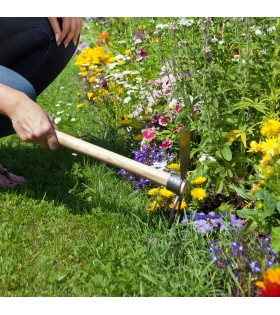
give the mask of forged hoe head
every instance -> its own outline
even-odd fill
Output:
[[[190,130],[188,127],[180,133],[179,138],[179,151],[180,170],[181,190],[177,194],[171,213],[168,225],[169,229],[173,224],[176,212],[176,210],[181,208],[183,197],[187,190],[187,172],[189,167],[190,159]]]

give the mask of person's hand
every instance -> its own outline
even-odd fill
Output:
[[[55,35],[58,46],[59,45],[63,42],[65,49],[71,41],[76,45],[77,45],[77,41],[80,34],[82,30],[82,26],[83,22],[82,18],[78,17],[62,17],[62,30],[60,27],[57,17],[49,17],[48,19],[51,25]]]
[[[52,117],[47,113],[36,103],[23,93],[3,85],[0,88],[0,112],[6,115],[11,119],[14,129],[22,141],[38,144],[43,147],[53,150],[57,149],[59,146],[55,131],[58,129]]]

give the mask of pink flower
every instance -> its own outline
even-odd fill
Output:
[[[164,117],[160,117],[159,120],[159,124],[162,126],[166,126],[167,125],[167,121]]]
[[[166,139],[168,140],[164,140],[161,145],[162,148],[165,149],[172,147],[173,143],[170,139]]]
[[[154,128],[150,128],[143,130],[142,134],[143,133],[144,140],[149,140],[155,138],[156,135],[155,130]]]
[[[178,113],[183,106],[179,104],[176,104],[174,108],[175,112]]]

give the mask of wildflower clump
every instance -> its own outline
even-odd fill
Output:
[[[269,119],[262,124],[260,132],[266,138],[257,142],[255,140],[250,142],[250,147],[248,152],[253,153],[257,153],[261,154],[262,159],[260,161],[258,165],[258,169],[260,173],[260,177],[267,180],[271,178],[278,172],[276,166],[279,162],[280,158],[279,159],[280,153],[280,121],[277,119]]]

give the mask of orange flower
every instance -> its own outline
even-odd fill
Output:
[[[265,297],[280,297],[280,267],[275,267],[277,268],[270,268],[265,272],[263,272],[263,281],[259,281],[255,284],[260,288],[261,288],[261,292],[260,296]]]
[[[99,33],[98,37],[100,38],[98,39],[107,39],[109,37],[109,33],[107,32],[102,32],[104,33]]]

